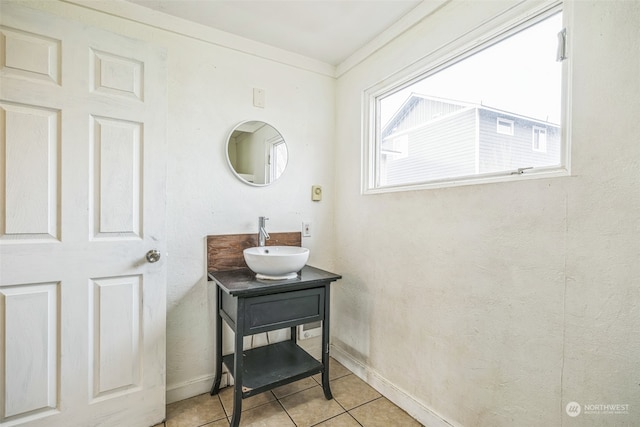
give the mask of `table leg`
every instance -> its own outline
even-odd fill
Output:
[[[322,374],[322,385],[325,397],[328,401],[333,398],[329,382],[329,337],[330,329],[329,331],[330,317],[330,287],[328,283],[325,286],[324,311],[324,319],[322,323],[322,362],[324,368]]]
[[[236,324],[234,352],[234,370],[233,374],[235,383],[234,387],[233,408],[233,413],[230,427],[239,427],[242,409],[243,379],[243,349],[244,327],[244,316],[240,314],[244,312],[244,298],[238,298],[238,304]]]
[[[216,286],[217,291],[215,312],[216,314],[215,319],[216,323],[215,328],[216,364],[214,381],[209,395],[216,395],[219,391],[222,374],[222,318],[220,314],[221,306],[222,291],[219,286]]]

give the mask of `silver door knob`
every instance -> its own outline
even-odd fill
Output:
[[[161,256],[160,252],[154,249],[147,252],[146,257],[146,258],[149,263],[153,263],[158,262]]]

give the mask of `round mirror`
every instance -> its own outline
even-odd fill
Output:
[[[273,126],[261,121],[246,121],[237,125],[230,134],[227,141],[227,160],[231,169],[238,178],[249,185],[260,186],[268,185],[278,179],[285,170],[288,160],[288,152],[286,144],[282,136]]]

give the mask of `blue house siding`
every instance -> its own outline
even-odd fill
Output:
[[[527,167],[536,167],[557,165],[560,158],[560,128],[549,123],[541,122],[511,115],[505,112],[479,108],[479,173],[497,172]],[[533,150],[533,127],[546,129],[546,151],[542,152]],[[497,132],[497,121],[498,117],[514,121],[513,135],[506,135]]]
[[[476,165],[476,142],[475,109],[467,109],[432,121],[407,133],[408,137],[408,145],[407,156],[402,158],[395,158],[389,155],[381,155],[381,177],[386,177],[379,185],[396,185],[420,182],[474,174]]]
[[[410,184],[490,173],[496,173],[514,171],[520,168],[554,166],[560,163],[561,136],[559,126],[530,118],[480,105],[428,97],[413,93],[403,104],[382,131],[382,143],[380,153],[378,185],[387,186]],[[534,150],[534,128],[540,129],[544,139]],[[513,125],[500,128],[510,134],[499,133],[497,123],[498,117]]]

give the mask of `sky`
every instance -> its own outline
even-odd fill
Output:
[[[381,123],[383,127],[412,92],[448,99],[479,104],[560,125],[561,113],[561,63],[556,61],[558,41],[557,33],[562,30],[562,13],[560,12],[549,18],[440,71],[410,86],[380,100]]]

